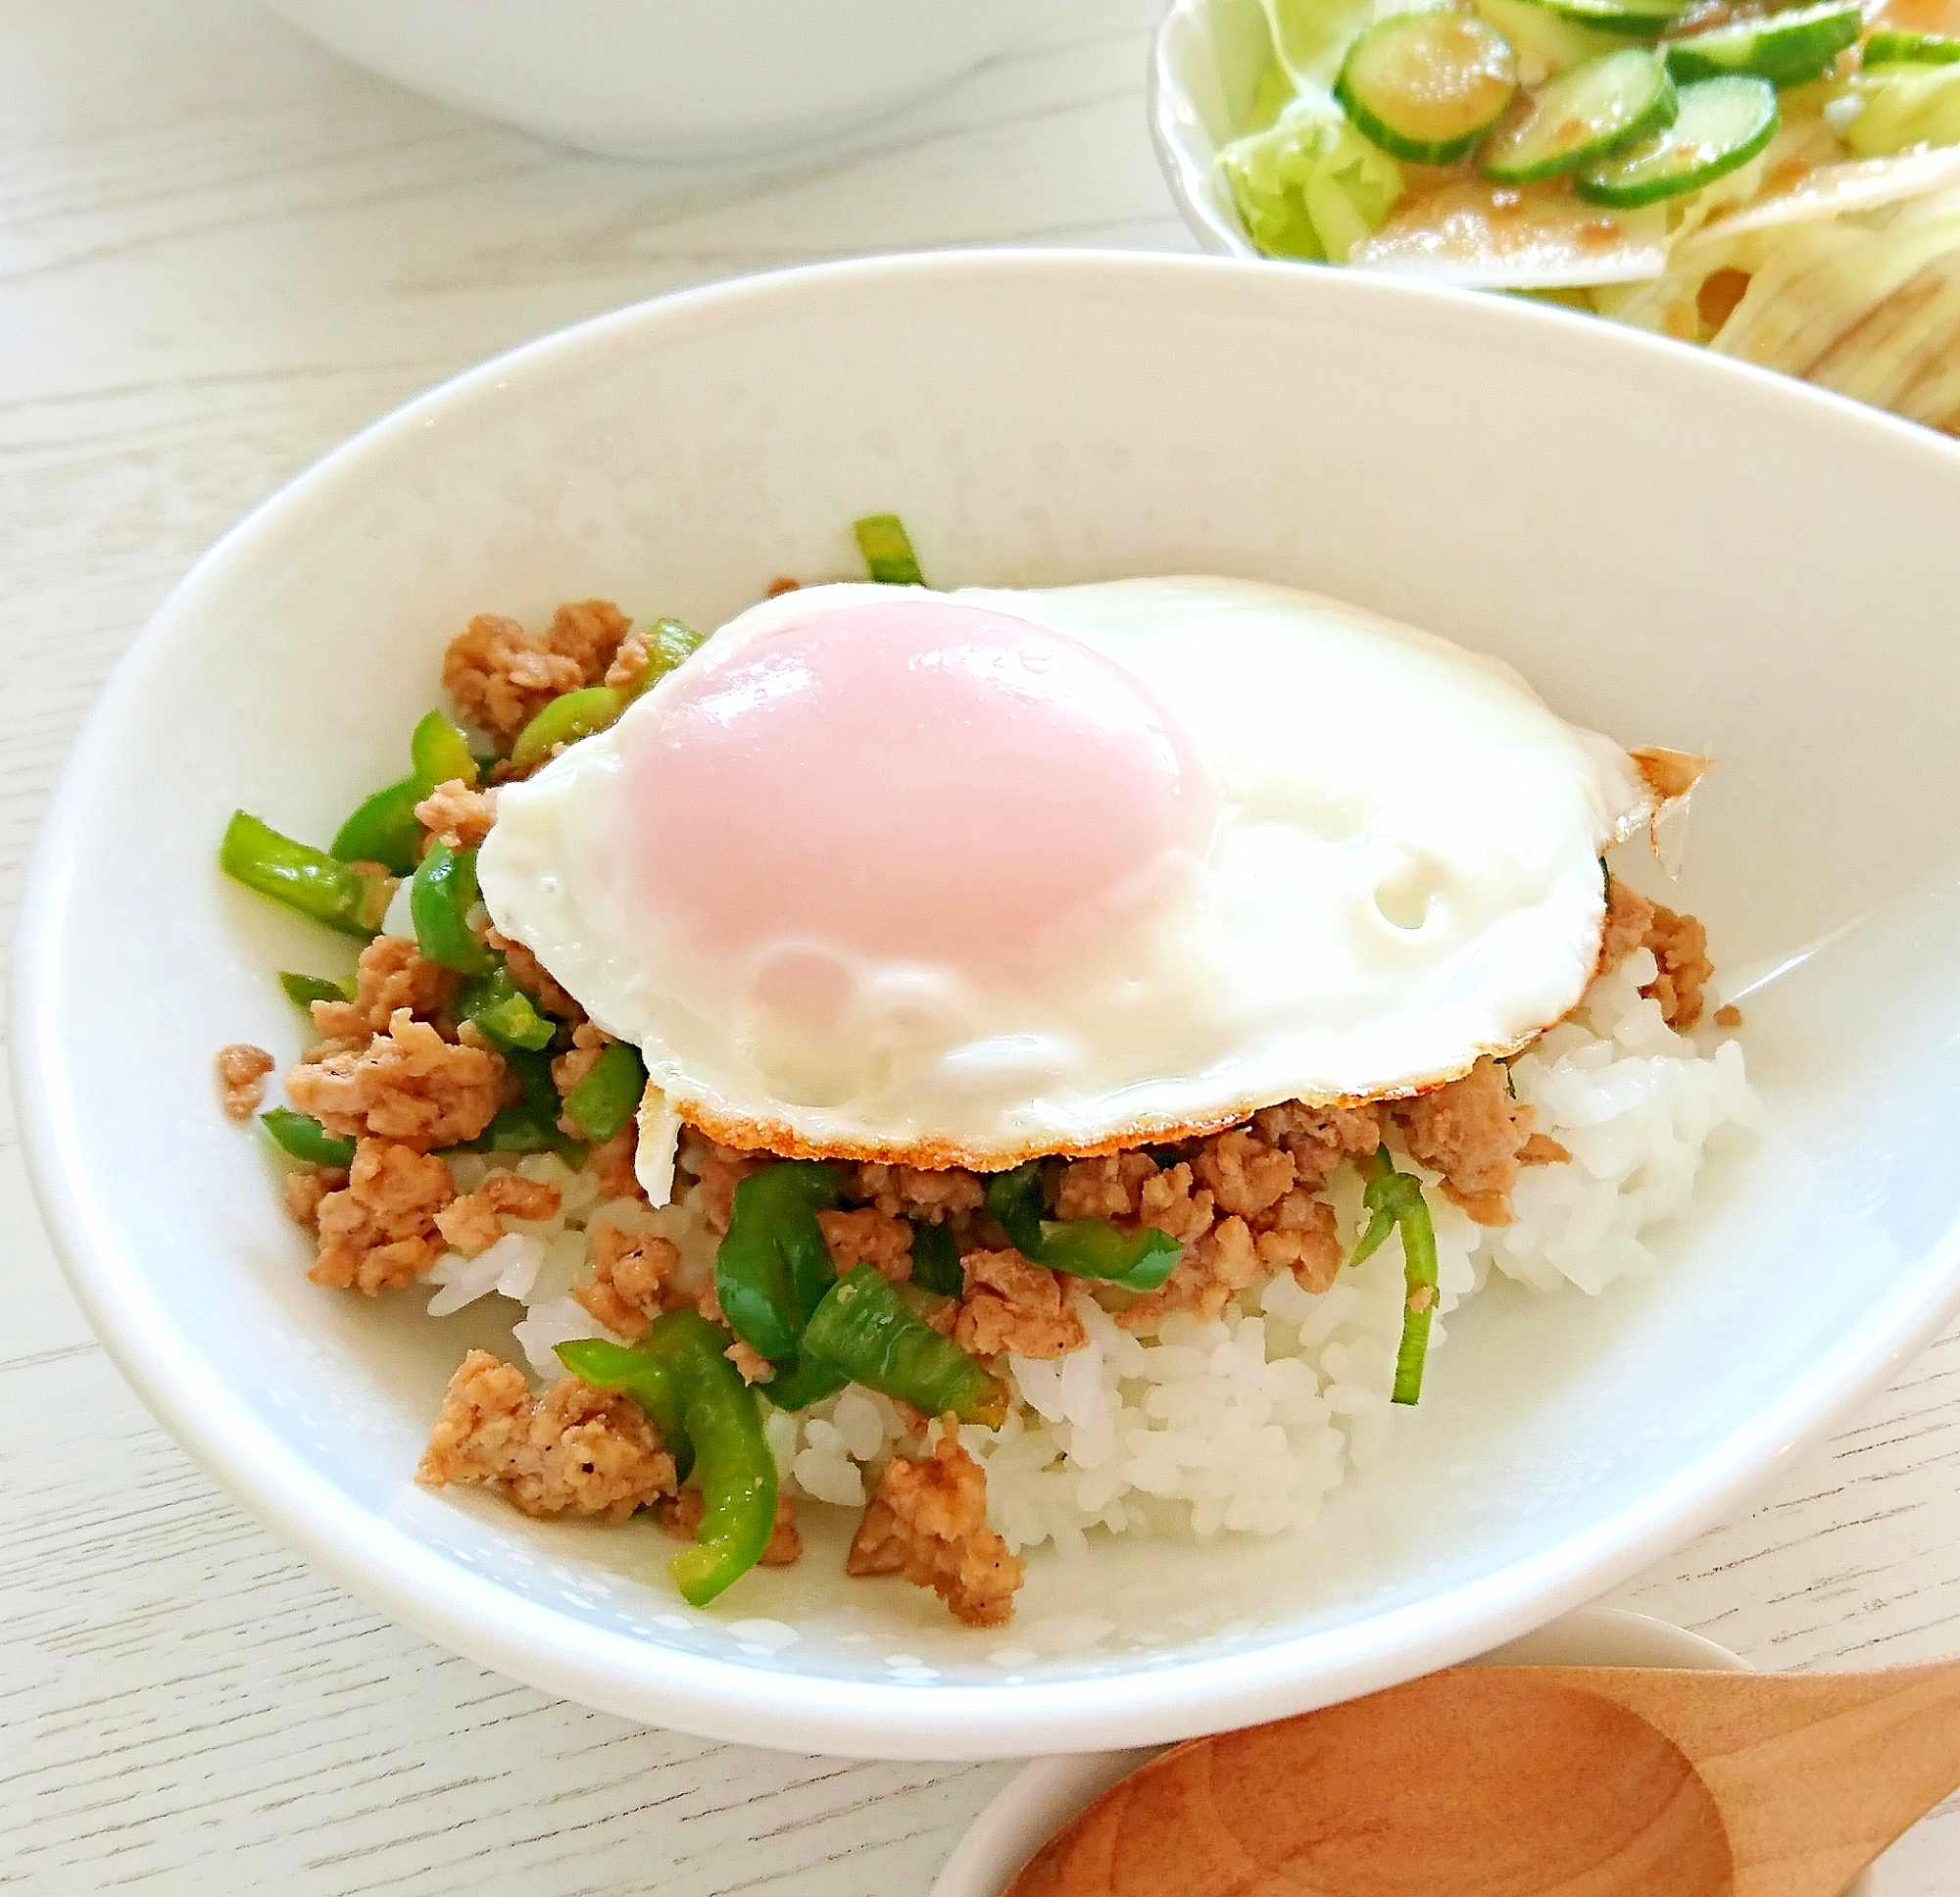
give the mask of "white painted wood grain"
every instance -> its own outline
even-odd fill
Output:
[[[571,156],[420,101],[333,60],[244,0],[0,0],[0,907],[11,920],[24,850],[53,773],[101,677],[168,587],[228,523],[313,457],[419,387],[533,333],[682,284],[813,257],[930,245],[1017,242],[1186,247],[1148,152],[1140,79],[1157,0],[1059,0],[1040,40],[941,95],[821,154],[784,157],[757,172],[653,170]],[[9,1104],[0,1112],[0,1890],[220,1893],[270,1888],[303,1897],[780,1891],[826,1897],[921,1893],[957,1833],[1009,1769],[858,1765],[694,1742],[545,1698],[380,1621],[288,1556],[190,1466],[127,1394],[62,1288],[26,1195]],[[1767,1497],[1615,1597],[1711,1633],[1763,1665],[1875,1664],[1960,1649],[1960,1335],[1949,1336],[1822,1453],[1793,1461]],[[1886,1897],[1960,1891],[1960,1811],[1946,1811],[1893,1854]],[[123,1001],[141,1033],[140,982]]]

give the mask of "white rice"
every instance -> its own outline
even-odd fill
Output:
[[[1000,1430],[964,1429],[961,1440],[987,1470],[990,1519],[1011,1548],[1082,1549],[1091,1531],[1206,1538],[1222,1532],[1277,1533],[1308,1523],[1351,1472],[1364,1468],[1398,1421],[1389,1404],[1404,1296],[1401,1248],[1396,1239],[1323,1293],[1308,1294],[1286,1273],[1251,1290],[1215,1323],[1174,1314],[1149,1338],[1125,1333],[1083,1287],[1075,1291],[1090,1346],[1054,1362],[1008,1358],[1014,1404]],[[1495,1270],[1539,1291],[1573,1286],[1591,1294],[1654,1265],[1642,1233],[1688,1208],[1706,1145],[1724,1128],[1752,1126],[1760,1115],[1735,1040],[1704,1046],[1672,1031],[1639,988],[1658,972],[1643,948],[1592,986],[1583,1009],[1511,1063],[1514,1090],[1573,1160],[1526,1170],[1512,1194],[1513,1224],[1482,1229],[1438,1192],[1428,1193],[1436,1233],[1441,1291],[1431,1349],[1446,1343],[1446,1316]],[[435,1269],[434,1316],[494,1292],[526,1306],[513,1336],[540,1377],[558,1376],[557,1342],[607,1334],[567,1293],[590,1270],[589,1221],[662,1234],[681,1247],[685,1288],[708,1282],[715,1243],[698,1210],[699,1188],[658,1212],[633,1199],[598,1204],[596,1183],[548,1154],[526,1156],[514,1170],[561,1186],[564,1206],[553,1221],[507,1224],[507,1237],[473,1261],[448,1252]],[[888,1399],[856,1387],[798,1414],[768,1411],[765,1428],[786,1488],[810,1500],[859,1508],[906,1430]],[[1360,1228],[1360,1181],[1345,1167],[1328,1190],[1347,1246]],[[459,1191],[479,1185],[489,1161],[458,1161]],[[1398,1151],[1397,1165],[1436,1180]]]

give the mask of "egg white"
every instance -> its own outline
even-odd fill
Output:
[[[1134,930],[1032,980],[851,958],[852,998],[825,1032],[791,1031],[751,1002],[740,958],[703,952],[629,889],[619,839],[660,814],[626,806],[622,754],[638,722],[661,719],[664,680],[615,726],[573,747],[527,782],[507,787],[477,867],[496,926],[528,947],[607,1032],[640,1046],[664,1117],[691,1120],[730,1143],[795,1153],[1003,1168],[1034,1153],[1095,1151],[1225,1125],[1282,1099],[1333,1104],[1413,1093],[1464,1072],[1481,1054],[1510,1052],[1571,1009],[1593,973],[1604,912],[1599,853],[1651,815],[1655,798],[1623,749],[1555,716],[1508,666],[1353,608],[1283,587],[1185,576],[1027,591],[973,589],[945,595],[1072,636],[1127,669],[1182,721],[1216,789],[1218,814],[1207,842],[1177,865],[1169,898]],[[686,672],[733,663],[747,641],[787,623],[890,592],[854,585],[806,589],[744,611],[687,662]]]

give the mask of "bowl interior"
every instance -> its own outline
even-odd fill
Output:
[[[1882,1376],[1952,1304],[1956,1185],[1944,1135],[1960,1104],[1960,882],[1934,817],[1960,790],[1944,708],[1960,683],[1943,552],[1960,510],[1960,450],[1872,413],[1652,339],[1504,302],[1381,279],[1171,259],[963,256],[830,268],[699,293],[605,319],[489,366],[372,430],[247,520],[169,603],[113,682],[80,744],[44,832],[21,944],[20,1087],[36,1182],[79,1294],[139,1389],[184,1441],[282,1532],[368,1597],[494,1665],[597,1705],[719,1734],[816,1750],[968,1757],[1161,1740],[1374,1687],[1523,1631],[1682,1537]],[[840,1524],[793,1571],[758,1573],[710,1614],[673,1596],[658,1531],[532,1524],[483,1497],[420,1492],[410,1480],[427,1422],[466,1341],[493,1340],[512,1308],[429,1322],[413,1294],[370,1301],[312,1288],[263,1143],[218,1113],[212,1052],[241,1038],[292,1055],[302,1036],[271,970],[339,971],[353,949],[223,882],[214,848],[234,805],[322,840],[362,794],[398,773],[408,728],[435,701],[442,644],[475,610],[537,616],[592,594],[711,626],[779,575],[852,574],[851,519],[900,509],[936,582],[1024,584],[1191,570],[1293,581],[1506,657],[1564,713],[1623,736],[1713,753],[1676,897],[1707,919],[1771,1125],[1721,1156],[1651,1278],[1593,1299],[1494,1289],[1456,1319],[1421,1409],[1310,1533],[1281,1542],[1108,1543],[1076,1564],[1037,1555],[1015,1626],[991,1636],[957,1629],[919,1589],[842,1580]]]

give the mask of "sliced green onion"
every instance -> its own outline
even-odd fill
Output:
[[[327,1134],[320,1122],[310,1116],[287,1108],[277,1107],[264,1112],[259,1116],[272,1140],[292,1157],[306,1163],[344,1169],[352,1165],[357,1143],[354,1139],[337,1139]]]
[[[587,1074],[564,1098],[564,1111],[594,1143],[602,1143],[615,1136],[633,1115],[644,1093],[647,1076],[639,1051],[628,1043],[616,1042],[607,1046]]]
[[[1405,1303],[1392,1397],[1396,1404],[1413,1405],[1419,1401],[1439,1280],[1433,1222],[1417,1177],[1396,1172],[1385,1143],[1361,1167],[1368,1180],[1364,1192],[1364,1205],[1372,1214],[1371,1221],[1349,1262],[1358,1266],[1384,1242],[1392,1230],[1399,1228],[1404,1258]]]
[[[854,532],[873,581],[884,584],[924,586],[925,581],[906,531],[899,517],[893,513],[863,517],[854,523]]]
[[[371,938],[379,927],[396,885],[392,877],[337,858],[282,835],[241,809],[230,818],[220,846],[220,867],[234,879],[335,930],[362,939]]]
[[[488,975],[496,964],[492,954],[470,930],[467,919],[478,899],[474,850],[453,851],[439,842],[431,847],[415,871],[410,898],[411,915],[419,951],[427,959],[465,975]]]

